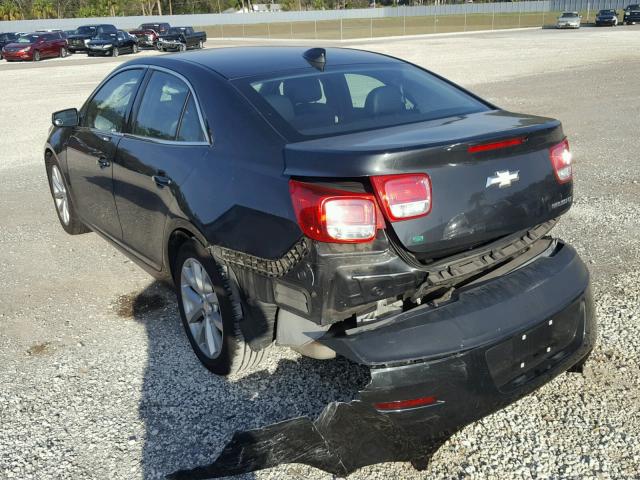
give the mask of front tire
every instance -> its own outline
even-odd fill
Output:
[[[118,57],[119,55],[119,51],[118,47],[114,47],[112,51],[112,57]]]
[[[62,47],[61,48],[59,54],[60,58],[65,58],[67,56],[67,52],[66,48]]]
[[[174,277],[180,314],[185,331],[196,356],[207,369],[218,375],[225,376],[257,365],[264,356],[264,350],[254,352],[245,341],[240,326],[243,317],[241,305],[236,291],[232,289],[228,272],[216,263],[212,256],[196,240],[185,242],[180,249],[175,262]]]
[[[33,54],[33,61],[35,62],[39,62],[41,58],[40,56],[40,52],[39,51],[35,51]]]
[[[78,217],[70,197],[68,188],[58,162],[50,155],[46,161],[46,169],[51,193],[60,223],[65,232],[71,235],[76,235],[90,232],[90,229],[86,227]]]
[[[204,42],[201,40],[200,40],[198,45],[198,49],[203,49],[204,47]]]
[[[132,48],[132,52],[133,54],[137,54],[139,50],[139,48],[137,44],[134,44]]]

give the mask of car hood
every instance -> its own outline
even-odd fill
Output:
[[[31,47],[34,44],[30,43],[9,43],[4,46],[4,50],[11,51],[16,51],[25,48]]]
[[[581,20],[578,18],[580,17],[563,17],[558,19],[561,22],[573,22]]]
[[[89,45],[99,46],[101,45],[112,44],[116,42],[115,38],[114,40],[91,40],[89,43]]]
[[[84,40],[92,38],[90,35],[83,35],[77,34],[79,35],[71,35],[67,37],[67,40]]]

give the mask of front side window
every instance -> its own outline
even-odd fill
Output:
[[[145,90],[133,129],[133,134],[141,136],[163,140],[175,140],[183,110],[189,93],[189,88],[184,82],[175,76],[161,71],[154,71]]]
[[[264,114],[283,135],[293,140],[342,134],[388,127],[486,111],[491,107],[475,97],[427,72],[408,64],[399,63],[391,65],[358,65],[339,67],[304,74],[263,76],[251,78],[238,79],[235,83],[246,95],[256,108]]]
[[[144,72],[138,69],[124,71],[115,75],[104,84],[87,105],[84,116],[83,126],[112,133],[119,133],[123,131],[127,113],[132,102]]]

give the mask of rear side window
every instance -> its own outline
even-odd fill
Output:
[[[262,112],[283,135],[295,141],[307,138],[321,137],[382,128],[489,110],[490,106],[451,84],[423,70],[408,64],[357,65],[333,68],[304,74],[284,75],[275,74],[235,80],[235,84],[242,90],[258,110]]]
[[[184,111],[177,138],[178,141],[191,142],[204,142],[205,138],[196,106],[193,97],[190,95]]]
[[[125,118],[143,75],[143,71],[138,69],[121,72],[115,75],[106,82],[98,91],[86,106],[84,116],[83,124],[85,127],[92,128],[102,131],[116,133],[122,132],[125,122]]]
[[[145,137],[163,140],[175,140],[183,110],[190,90],[185,83],[175,76],[164,72],[154,71],[145,90],[133,129],[133,134]]]

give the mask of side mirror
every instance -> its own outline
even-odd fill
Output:
[[[55,112],[52,115],[52,122],[54,126],[59,127],[73,127],[78,126],[79,122],[79,117],[77,108],[72,108]]]

